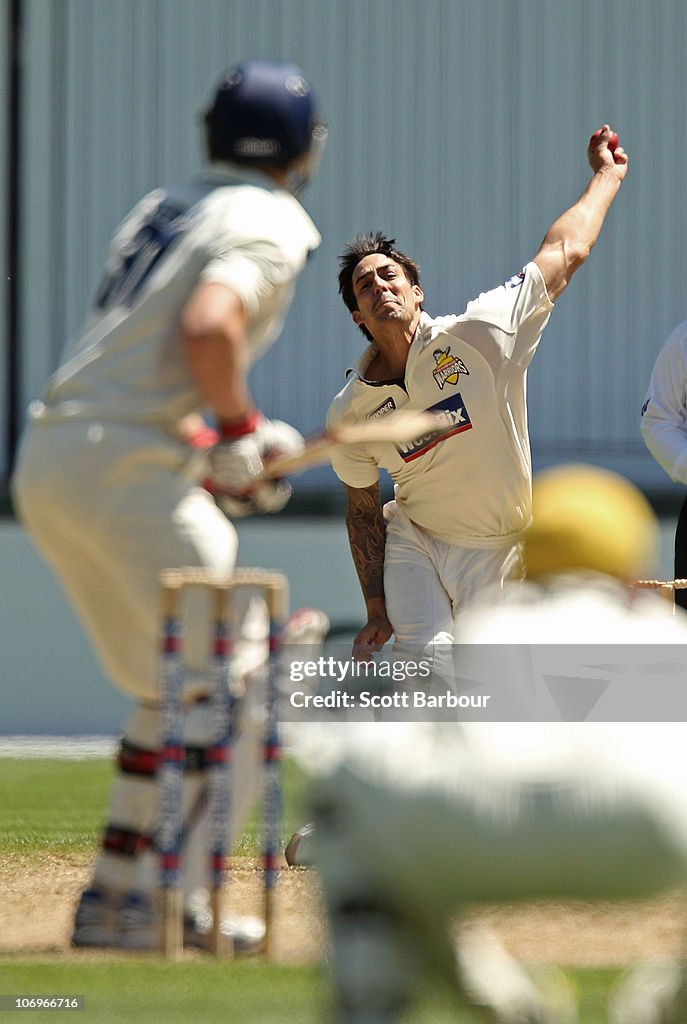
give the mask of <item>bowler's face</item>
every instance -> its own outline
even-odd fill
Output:
[[[374,337],[375,329],[395,323],[402,326],[412,323],[417,316],[423,300],[423,293],[420,287],[411,283],[400,265],[384,254],[374,253],[363,258],[354,270],[352,278],[353,291],[359,308],[351,314],[357,325],[364,324]]]

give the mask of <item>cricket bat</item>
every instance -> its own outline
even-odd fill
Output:
[[[279,455],[266,459],[263,479],[273,479],[297,474],[314,467],[329,462],[333,453],[341,446],[377,442],[404,443],[446,429],[446,419],[438,414],[426,411],[408,411],[400,410],[379,418],[349,425],[342,425],[331,430],[324,430],[308,438],[302,451],[294,454]]]

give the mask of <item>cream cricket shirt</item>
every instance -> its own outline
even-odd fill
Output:
[[[331,461],[339,478],[350,487],[368,487],[377,481],[379,467],[388,471],[395,483],[395,498],[413,522],[441,540],[467,547],[495,547],[516,540],[531,521],[531,460],[527,428],[526,371],[553,308],[538,266],[530,262],[520,275],[469,303],[464,314],[432,318],[424,312],[409,351],[405,380],[380,383],[365,380],[364,371],[376,349],[371,347],[329,409],[328,427],[388,415],[396,409],[428,410],[445,416],[446,432],[399,445],[386,442],[345,447],[336,452]]]

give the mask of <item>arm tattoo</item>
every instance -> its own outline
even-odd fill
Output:
[[[379,484],[375,483],[369,487],[363,488],[345,487],[348,503],[346,517],[346,523],[352,556],[365,599],[384,597],[384,579],[385,527],[379,490]]]

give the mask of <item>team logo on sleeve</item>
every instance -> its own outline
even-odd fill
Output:
[[[376,409],[369,414],[366,418],[368,420],[376,420],[392,413],[396,408],[396,403],[393,397],[389,397]]]
[[[439,389],[443,389],[446,383],[454,385],[458,382],[459,376],[461,373],[469,375],[469,371],[462,360],[459,357],[451,355],[449,346],[444,350],[438,349],[433,352],[433,356],[435,360],[436,366],[432,372]]]
[[[455,435],[471,429],[473,425],[462,397],[459,393],[455,393],[437,402],[428,411],[438,416],[442,422],[437,430],[407,443],[396,446],[400,456],[404,462],[408,463],[420,457],[440,443]]]

